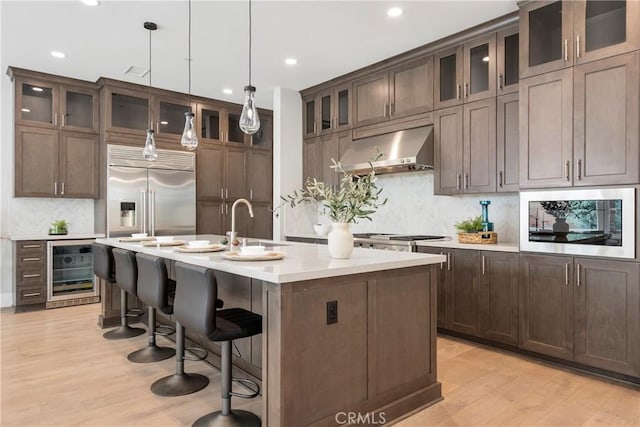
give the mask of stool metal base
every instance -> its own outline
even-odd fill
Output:
[[[261,427],[261,421],[258,416],[250,412],[242,410],[234,410],[228,415],[224,415],[219,411],[205,415],[194,422],[193,427]]]
[[[154,345],[152,346],[148,346],[142,349],[132,352],[127,357],[128,360],[135,363],[150,363],[165,360],[175,356],[175,349],[167,347],[161,347]]]
[[[109,331],[103,334],[103,337],[107,339],[117,340],[118,339],[125,339],[133,337],[138,336],[147,332],[143,329],[139,328],[135,328],[125,325]]]
[[[191,374],[184,373],[180,374],[174,374],[160,379],[154,382],[151,386],[151,391],[155,394],[161,396],[178,396],[190,394],[198,391],[206,387],[209,383],[208,377],[198,374]]]

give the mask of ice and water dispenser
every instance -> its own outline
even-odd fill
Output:
[[[132,228],[136,226],[136,202],[120,202],[120,227]]]

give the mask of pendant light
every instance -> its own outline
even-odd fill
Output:
[[[149,161],[153,161],[157,160],[158,155],[155,142],[154,135],[153,124],[150,122],[150,126],[147,132],[145,144],[143,154],[144,159]],[[153,30],[154,32],[157,28],[157,25],[152,22],[145,22],[143,27],[149,31],[149,99],[151,99],[151,57],[152,53],[151,46],[151,35]]]
[[[185,114],[185,125],[181,140],[181,144],[186,150],[192,151],[196,149],[198,145],[198,140],[194,124],[194,113],[188,110]],[[189,16],[188,19],[188,88],[189,104],[191,107],[191,32],[191,0],[189,0],[188,5]]]
[[[243,107],[239,122],[239,126],[244,133],[249,134],[254,134],[260,129],[260,121],[255,103],[255,96],[256,88],[251,85],[251,30],[252,26],[251,13],[251,0],[249,0],[249,84],[244,87],[245,98]]]

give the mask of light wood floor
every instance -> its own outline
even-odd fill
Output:
[[[109,341],[102,338],[103,331],[96,326],[98,305],[89,305],[27,313],[14,314],[11,310],[0,310],[0,426],[188,426],[200,416],[219,407],[219,372],[201,362],[186,361],[186,371],[202,373],[210,377],[212,383],[200,392],[184,397],[158,397],[149,392],[149,385],[157,379],[174,371],[174,359],[151,364],[134,364],[126,361],[126,354],[147,344],[145,335],[127,340]],[[400,422],[398,426],[562,426],[640,426],[640,391],[636,388],[557,368],[519,356],[448,338],[438,338],[438,375],[442,385],[445,400]],[[232,405],[260,414],[261,399],[245,400],[235,398]],[[167,343],[162,337],[158,343]]]

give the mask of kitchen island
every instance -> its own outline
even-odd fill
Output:
[[[380,424],[396,419],[441,399],[441,390],[436,373],[436,286],[434,265],[445,261],[445,256],[355,248],[350,260],[331,259],[326,246],[288,242],[277,243],[270,249],[284,253],[284,259],[275,261],[243,262],[224,260],[220,253],[189,254],[176,252],[172,247],[146,247],[139,243],[119,242],[117,238],[96,240],[100,243],[218,270],[226,282],[227,294],[220,292],[226,307],[243,306],[263,315],[263,332],[261,338],[248,344],[253,364],[261,368],[263,403],[262,422],[269,426],[338,425],[351,416],[371,424]],[[198,235],[197,239],[218,242],[221,236]],[[197,236],[176,236],[181,240],[195,240]],[[239,288],[248,288],[243,301]]]

